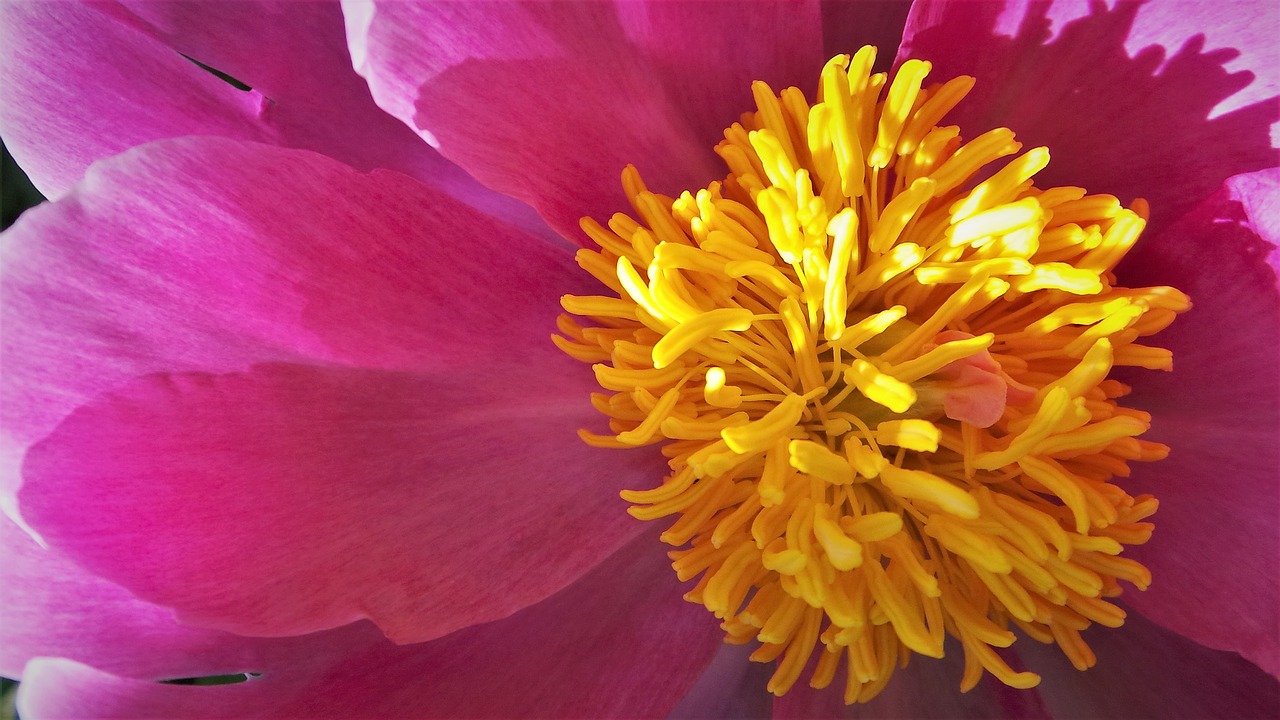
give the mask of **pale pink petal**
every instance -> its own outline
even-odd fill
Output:
[[[1209,647],[1236,651],[1270,672],[1280,675],[1280,545],[1275,526],[1280,513],[1280,444],[1280,374],[1280,292],[1277,288],[1276,245],[1280,242],[1274,211],[1280,199],[1280,170],[1234,178],[1216,195],[1144,248],[1141,243],[1118,272],[1127,285],[1171,284],[1188,293],[1196,306],[1155,339],[1174,352],[1173,373],[1140,372],[1125,377],[1133,386],[1132,404],[1153,413],[1151,438],[1171,446],[1170,458],[1152,465],[1138,464],[1125,484],[1132,492],[1150,492],[1161,500],[1153,540],[1133,553],[1151,568],[1155,581],[1147,592],[1126,595],[1127,601],[1150,618]]]
[[[1056,647],[1021,641],[1016,645],[1029,667],[1044,677],[1037,689],[1054,718],[1123,718],[1135,720],[1202,720],[1206,718],[1274,718],[1280,716],[1280,683],[1234,653],[1208,649],[1131,613],[1122,629],[1095,627],[1082,634],[1097,656],[1097,664],[1085,673],[1076,670]]]
[[[239,370],[254,362],[312,360],[393,368],[459,364],[478,354],[512,357],[527,352],[538,362],[560,362],[560,353],[549,343],[560,294],[592,287],[569,255],[478,213],[400,174],[380,171],[367,176],[317,154],[211,138],[173,140],[144,147],[95,167],[79,189],[61,201],[28,212],[3,238],[4,315],[3,432],[6,454],[18,453],[80,403],[140,375],[158,371]]]
[[[1141,3],[1132,31],[1126,40],[1126,48],[1132,55],[1153,44],[1170,49],[1180,47],[1189,38],[1203,34],[1207,48],[1229,48],[1239,54],[1227,60],[1225,67],[1232,72],[1246,72],[1252,75],[1252,82],[1213,109],[1215,115],[1262,101],[1269,101],[1274,104],[1280,92],[1280,45],[1275,40],[1276,33],[1280,31],[1280,6],[1268,0],[1248,0],[1234,3],[1227,13],[1219,4],[1181,1]],[[1076,8],[1067,7],[1068,11],[1083,12],[1084,3],[1074,3]]]
[[[20,691],[19,711],[34,717],[308,717],[488,717],[663,717],[689,690],[715,652],[720,631],[704,610],[685,601],[657,540],[647,533],[560,594],[501,621],[467,629],[430,643],[406,646],[381,645],[341,657],[297,658],[297,664],[268,670],[245,683],[212,687],[178,687],[125,679],[64,660],[44,659],[32,662]]]
[[[604,219],[627,206],[618,177],[626,163],[636,164],[653,190],[669,194],[700,187],[724,174],[711,148],[721,128],[751,108],[749,78],[779,83],[813,83],[822,64],[818,8],[815,4],[587,3],[564,4],[352,2],[344,3],[351,56],[380,106],[423,134],[446,155],[490,187],[529,202],[556,230],[577,241],[585,240],[576,226],[583,215]]]
[[[1027,148],[1047,144],[1054,158],[1037,183],[1077,185],[1119,196],[1124,203],[1141,196],[1151,201],[1153,226],[1163,226],[1180,217],[1230,176],[1276,165],[1278,156],[1269,134],[1280,113],[1276,92],[1275,42],[1280,27],[1274,3],[1232,4],[1229,9],[1210,4],[1152,3],[1163,8],[1146,12],[1142,3],[1120,3],[1110,10],[1102,3],[1060,0],[1054,4],[1013,0],[983,3],[919,0],[912,8],[899,58],[918,57],[934,62],[933,76],[944,80],[964,73],[977,77],[977,87],[951,116],[969,138],[998,125],[1012,128]],[[1234,96],[1244,89],[1248,104]]]
[[[336,2],[238,2],[135,3],[88,5],[77,2],[5,3],[0,18],[0,130],[16,158],[44,194],[58,197],[79,180],[90,163],[152,140],[195,134],[211,134],[315,150],[363,170],[379,167],[398,170],[423,180],[487,212],[530,229],[539,226],[530,210],[483,187],[374,105],[367,86],[353,70],[345,45],[341,11]],[[194,64],[190,58],[223,72],[252,88],[244,92]]]
[[[842,718],[911,718],[915,720],[1047,720],[1051,717],[1035,690],[1018,690],[1007,687],[990,676],[984,677],[977,687],[967,693],[960,693],[959,685],[963,670],[963,652],[958,643],[949,642],[942,660],[915,655],[906,669],[897,669],[885,689],[868,703],[849,706],[843,704],[843,668],[837,674],[837,679],[825,690],[814,690],[802,681],[774,703],[774,717],[779,719]]]
[[[1266,171],[1236,176],[1224,183],[1233,201],[1240,202],[1247,223],[1265,243],[1262,247],[1265,260],[1275,272],[1280,283],[1280,170],[1272,169]]]

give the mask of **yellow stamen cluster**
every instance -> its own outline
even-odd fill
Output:
[[[657,488],[623,493],[637,519],[678,518],[663,535],[681,580],[699,579],[687,596],[719,617],[731,643],[761,642],[752,659],[779,662],[768,688],[779,696],[793,686],[816,653],[809,684],[826,688],[843,666],[847,704],[872,699],[913,653],[941,658],[947,634],[958,641],[966,659],[961,689],[971,689],[986,670],[1011,687],[1034,687],[1039,676],[1014,670],[992,649],[1011,646],[1014,626],[1039,642],[1054,643],[1082,670],[1095,662],[1079,633],[1093,623],[1119,627],[1126,613],[1106,599],[1120,594],[1119,579],[1145,590],[1151,574],[1120,551],[1149,539],[1156,499],[1131,496],[1111,480],[1129,475],[1128,461],[1161,459],[1168,448],[1136,438],[1149,427],[1149,415],[1116,404],[1129,389],[1107,375],[1114,365],[1170,370],[1169,352],[1134,342],[1167,326],[1190,302],[1174,288],[1115,288],[1112,270],[1145,227],[1143,202],[1125,210],[1115,198],[1072,187],[1038,190],[1031,180],[1049,161],[1047,148],[1022,149],[1008,129],[993,130],[967,142],[941,120],[974,85],[968,76],[925,87],[929,63],[909,59],[892,80],[871,71],[874,48],[828,62],[813,106],[796,87],[777,95],[763,82],[752,86],[758,109],[730,127],[716,150],[731,170],[725,180],[673,199],[648,191],[633,167],[622,176],[638,221],[619,213],[604,227],[587,218],[581,226],[600,249],[579,251],[578,262],[612,292],[597,297],[564,296],[564,315],[555,341],[567,354],[591,364],[603,390],[592,401],[610,420],[611,435],[581,434],[591,444],[620,448],[660,444],[672,471]],[[953,418],[944,407],[948,371],[982,359],[995,379],[998,419],[989,424]],[[993,173],[992,162],[1017,155]]]

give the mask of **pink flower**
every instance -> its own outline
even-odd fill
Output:
[[[701,608],[687,602],[651,527],[627,518],[618,491],[656,486],[667,470],[659,452],[592,449],[574,433],[601,424],[589,400],[593,376],[549,343],[562,295],[597,292],[571,258],[579,217],[607,218],[625,204],[616,173],[630,161],[662,192],[701,187],[723,175],[710,152],[722,128],[751,106],[750,80],[811,88],[827,57],[870,43],[934,62],[932,77],[977,76],[977,88],[952,117],[969,137],[999,125],[1054,151],[1042,180],[1151,201],[1151,227],[1119,272],[1128,286],[1172,284],[1195,298],[1196,308],[1159,337],[1177,356],[1177,373],[1135,373],[1132,404],[1152,413],[1152,437],[1174,448],[1168,461],[1134,468],[1125,490],[1160,497],[1157,537],[1134,553],[1156,577],[1148,592],[1126,592],[1126,627],[1088,632],[1099,666],[1078,674],[1055,648],[1018,641],[1019,662],[1045,676],[1036,691],[1012,691],[989,678],[965,696],[956,692],[961,654],[915,659],[866,710],[877,716],[1274,716],[1279,700],[1277,481],[1280,175],[1268,131],[1278,118],[1274,8],[1168,3],[1121,5],[922,2],[913,3],[479,5],[384,3],[3,4],[0,8],[0,133],[50,202],[5,233],[1,469],[6,513],[29,524],[47,549],[11,520],[0,520],[0,673],[20,678],[23,716],[817,716],[841,713],[840,693],[799,686],[776,701],[763,690],[770,670],[746,661]],[[155,680],[253,672],[250,681],[204,689]],[[240,91],[182,56],[228,73],[253,88]]]

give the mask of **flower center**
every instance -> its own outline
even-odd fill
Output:
[[[1107,375],[1114,365],[1170,370],[1170,352],[1134,342],[1163,328],[1191,303],[1171,287],[1116,288],[1112,271],[1145,226],[1145,202],[1125,210],[1115,198],[1072,187],[1037,189],[1031,180],[1050,160],[1047,148],[1022,149],[1009,129],[995,129],[964,144],[956,127],[938,125],[974,84],[968,76],[924,87],[930,63],[908,59],[893,78],[871,71],[876,51],[869,47],[825,65],[815,105],[794,87],[777,95],[763,82],[752,86],[758,109],[730,127],[716,150],[730,168],[726,180],[674,199],[648,191],[632,166],[621,179],[638,219],[617,213],[605,227],[587,218],[581,227],[601,249],[578,251],[578,262],[611,291],[596,297],[568,296],[556,343],[568,354],[592,365],[603,390],[592,401],[609,419],[612,435],[580,434],[590,444],[618,448],[660,444],[672,471],[656,488],[623,492],[637,519],[677,518],[662,536],[680,580],[699,579],[686,596],[717,615],[730,643],[760,642],[751,659],[778,662],[768,690],[781,696],[816,655],[809,684],[826,688],[841,672],[846,703],[867,702],[914,653],[941,658],[946,635],[956,638],[966,657],[961,690],[973,688],[986,670],[1013,687],[1033,687],[1040,676],[1013,670],[993,649],[1012,645],[1015,627],[1038,641],[1055,643],[1080,670],[1095,662],[1079,632],[1093,623],[1119,627],[1126,613],[1106,599],[1121,594],[1120,579],[1145,590],[1151,573],[1120,552],[1149,538],[1156,499],[1130,496],[1112,480],[1129,475],[1128,461],[1163,459],[1168,448],[1136,438],[1149,428],[1149,415],[1116,404],[1129,388]],[[997,172],[983,169],[1014,154]]]

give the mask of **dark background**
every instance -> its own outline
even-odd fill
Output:
[[[3,149],[3,163],[0,169],[0,188],[4,192],[0,203],[0,229],[7,229],[23,211],[44,200],[12,158],[6,147],[0,144],[0,149]]]

